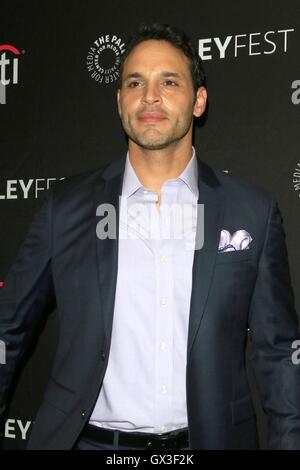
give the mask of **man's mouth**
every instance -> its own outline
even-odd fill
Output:
[[[150,124],[154,123],[158,123],[163,121],[167,119],[163,114],[154,112],[150,112],[152,113],[143,113],[138,116],[138,120],[144,123]]]

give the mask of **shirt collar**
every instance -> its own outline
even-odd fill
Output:
[[[198,167],[195,149],[192,145],[192,156],[187,165],[181,174],[177,177],[171,180],[176,180],[181,179],[188,187],[193,194],[198,198]],[[143,186],[138,177],[129,159],[129,152],[127,152],[126,159],[123,182],[122,195],[123,196],[128,198],[129,197],[140,188]]]

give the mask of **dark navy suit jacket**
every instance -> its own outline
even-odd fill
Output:
[[[198,159],[199,204],[204,204],[204,247],[194,252],[193,277],[188,334],[186,380],[188,423],[191,449],[257,449],[256,419],[245,367],[245,344],[249,333],[251,349],[250,355],[263,407],[268,419],[270,449],[300,449],[300,368],[292,362],[292,342],[299,338],[298,323],[291,284],[282,218],[274,195],[235,177],[213,169]],[[88,421],[100,391],[109,356],[118,260],[118,239],[100,239],[96,237],[96,226],[99,221],[96,210],[100,203],[111,203],[118,210],[125,164],[124,157],[98,170],[70,177],[52,186],[43,205],[36,215],[15,262],[7,275],[0,296],[0,337],[7,345],[7,364],[0,366],[0,416],[4,413],[17,366],[32,341],[48,305],[55,302],[59,319],[59,339],[52,372],[28,444],[27,449],[71,449]],[[253,239],[248,250],[217,253],[222,228],[234,232],[241,229],[247,230]]]

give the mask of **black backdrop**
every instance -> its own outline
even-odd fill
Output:
[[[229,0],[225,1],[179,0],[108,0],[24,1],[11,1],[1,6],[0,29],[0,156],[0,282],[4,278],[27,231],[34,214],[45,196],[47,187],[58,179],[97,167],[122,155],[126,150],[126,141],[117,115],[115,69],[128,32],[136,27],[139,22],[156,20],[174,24],[187,31],[202,55],[208,78],[209,107],[205,123],[195,129],[195,145],[200,158],[211,165],[242,177],[275,193],[282,211],[286,232],[292,278],[299,312],[300,259],[298,243],[300,234],[300,144],[299,140],[300,94],[300,2],[296,0]],[[57,338],[57,319],[54,311],[45,321],[45,325],[18,379],[2,432],[4,449],[22,449],[25,445],[51,369]],[[266,424],[256,391],[250,368],[249,375],[257,407],[261,447],[266,446]]]

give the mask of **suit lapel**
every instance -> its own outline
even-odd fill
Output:
[[[198,161],[198,179],[199,195],[198,204],[204,204],[204,243],[202,248],[194,252],[194,256],[192,278],[192,287],[188,334],[187,361],[191,352],[192,346],[201,323],[213,275],[223,221],[225,204],[224,203],[224,196],[219,182],[212,169],[202,162]],[[202,223],[201,219],[198,223]]]
[[[111,163],[102,174],[95,185],[94,198],[94,214],[96,221],[96,225],[102,219],[96,215],[97,207],[101,204],[110,204],[115,208],[116,222],[116,238],[107,238],[102,240],[97,237],[95,228],[96,248],[96,258],[102,310],[103,316],[104,327],[106,339],[110,338],[114,307],[115,293],[118,269],[118,241],[119,235],[118,231],[119,221],[119,195],[121,195],[123,178],[126,158],[122,158]]]

